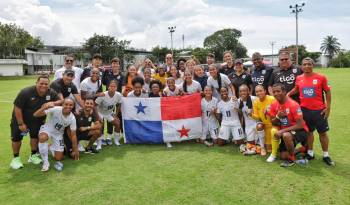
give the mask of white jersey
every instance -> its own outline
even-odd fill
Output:
[[[246,101],[243,101],[243,104],[242,111],[246,127],[247,126],[254,126],[254,128],[256,124],[256,120],[252,118],[250,114],[252,113],[253,108],[248,108],[247,103]],[[255,96],[250,96],[252,101],[252,106],[254,103],[254,101],[258,98]],[[242,101],[241,98],[239,98],[238,100],[238,104],[239,106]]]
[[[213,96],[219,100],[221,99],[220,93],[219,90],[219,85],[217,79],[215,79],[211,76],[210,75],[207,81],[207,85],[213,87]],[[230,90],[229,86],[231,83],[227,75],[220,73],[219,72],[221,79],[221,87],[226,87],[228,90],[228,96],[231,97],[233,96],[231,89]]]
[[[47,127],[51,135],[63,135],[65,128],[69,126],[72,131],[76,131],[76,120],[72,112],[67,116],[63,116],[62,109],[64,109],[60,106],[55,106],[55,107],[45,110],[45,112],[48,117],[47,116],[47,121],[45,124]]]
[[[83,72],[83,69],[82,69],[78,67],[74,67],[73,65],[72,69],[74,72],[74,77],[73,81],[72,81],[75,86],[76,86],[78,90],[80,90],[80,86],[81,82],[80,83],[81,76]],[[68,68],[63,67],[55,71],[54,78],[54,80],[59,79],[63,77],[63,75],[64,71]]]
[[[171,96],[179,96],[180,94],[180,87],[176,85],[175,86],[175,90],[173,91],[170,90],[169,87],[167,87],[163,90],[163,94],[168,97]]]
[[[82,81],[81,84],[81,91],[87,92],[88,95],[92,95],[96,94],[98,90],[101,85],[101,80],[95,81],[97,82],[92,82],[91,79],[91,77],[88,77]]]
[[[228,126],[240,126],[240,122],[238,114],[238,106],[237,101],[233,102],[232,100],[229,100],[226,102],[222,100],[218,103],[217,108],[217,113],[221,113],[222,115],[222,120],[221,125]]]
[[[128,93],[127,97],[131,97],[142,98],[148,98],[149,97],[147,93],[143,93],[142,91],[140,96],[136,96],[134,93],[134,91],[132,91]]]
[[[191,85],[187,85],[187,91],[186,93],[188,94],[192,94],[197,92],[201,92],[202,90],[200,83],[194,80],[192,80],[192,84]],[[180,85],[180,89],[184,92],[185,92],[183,88],[183,86],[184,82]]]
[[[142,89],[148,93],[150,92],[150,81],[149,83],[145,82],[144,83],[144,84],[142,88]]]
[[[218,124],[217,120],[214,115],[211,115],[211,112],[216,108],[217,108],[218,101],[217,99],[213,97],[210,101],[208,101],[204,98],[202,98],[201,102],[202,118],[203,126],[210,126],[210,129],[216,129],[218,128]]]
[[[183,83],[184,79],[183,81],[183,78],[179,77],[181,78],[177,78],[175,81],[175,84],[179,86]]]
[[[97,105],[97,108],[98,112],[105,116],[112,114],[116,105],[121,103],[122,97],[122,96],[119,92],[115,92],[114,96],[111,97],[108,93],[108,91],[105,91],[104,93],[105,95],[101,97],[98,97],[95,101]]]

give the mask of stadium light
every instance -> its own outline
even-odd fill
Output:
[[[300,4],[302,5],[295,4],[294,6],[292,5],[289,6],[290,9],[292,9],[292,14],[295,14],[296,22],[296,51],[295,56],[296,54],[296,63],[298,66],[298,17],[299,13],[303,11],[302,8],[304,5],[305,7],[305,3]]]
[[[171,26],[169,27],[168,27],[171,39],[171,46],[172,56],[173,54],[173,33],[175,32],[176,26]]]

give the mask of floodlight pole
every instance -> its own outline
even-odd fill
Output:
[[[295,4],[294,6],[292,5],[289,6],[292,11],[293,12],[290,12],[295,14],[296,22],[296,54],[295,52],[296,56],[296,63],[298,66],[298,14],[303,11],[302,8],[304,5],[305,7],[305,3],[300,4],[302,5]]]
[[[176,26],[170,26],[172,27],[168,27],[171,39],[171,46],[172,56],[173,54],[173,33],[175,32]]]

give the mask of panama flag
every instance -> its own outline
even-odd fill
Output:
[[[123,119],[124,131],[126,143],[154,143],[175,142],[198,138],[201,136],[202,129],[201,112],[201,97],[199,93],[197,94],[189,95],[178,97],[146,98],[123,98],[121,107]]]

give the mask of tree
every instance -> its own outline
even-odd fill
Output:
[[[307,51],[305,46],[303,45],[298,45],[298,56],[299,54],[298,62],[299,60],[298,64],[301,65],[302,60],[307,57],[309,57],[311,58],[316,62],[319,57],[322,54],[319,52],[311,52]],[[290,51],[293,51],[294,53],[295,49],[295,45],[291,45],[285,48],[286,49]]]
[[[246,57],[247,55],[247,50],[238,40],[242,35],[241,31],[240,31],[236,29],[222,29],[224,30],[220,30],[205,38],[204,43],[203,42],[204,47],[208,49],[215,54],[217,59],[222,59],[224,51],[230,50],[234,53],[235,57],[239,58]]]
[[[350,67],[350,51],[346,52],[344,52],[340,51],[338,55],[336,56],[338,57],[333,58],[330,63],[331,66],[334,67],[339,68],[346,67]]]
[[[333,59],[334,55],[340,52],[340,48],[341,44],[338,41],[338,39],[331,35],[332,36],[326,36],[323,40],[321,44],[320,50],[324,53],[329,55],[331,61]]]
[[[30,47],[36,49],[43,48],[43,42],[40,37],[35,37],[31,36],[28,32],[14,24],[1,24],[0,22],[0,58],[24,58],[24,49],[28,47]]]
[[[204,48],[196,47],[198,48],[194,48],[191,52],[191,55],[195,56],[196,58],[199,62],[205,64],[203,63],[207,63],[206,62],[207,55],[211,52],[208,49]]]
[[[111,59],[116,56],[123,62],[125,51],[128,47],[130,45],[131,41],[124,40],[118,41],[118,39],[114,37],[105,35],[100,35],[94,34],[93,36],[86,40],[84,44],[83,45],[84,50],[85,50],[92,56],[97,53],[101,54],[102,57],[104,62],[110,62]]]
[[[151,52],[153,57],[150,58],[155,60],[155,62],[165,62],[165,58],[166,54],[171,53],[171,50],[169,48],[165,47],[155,46],[157,47],[152,48]],[[174,54],[176,53],[174,49]]]

